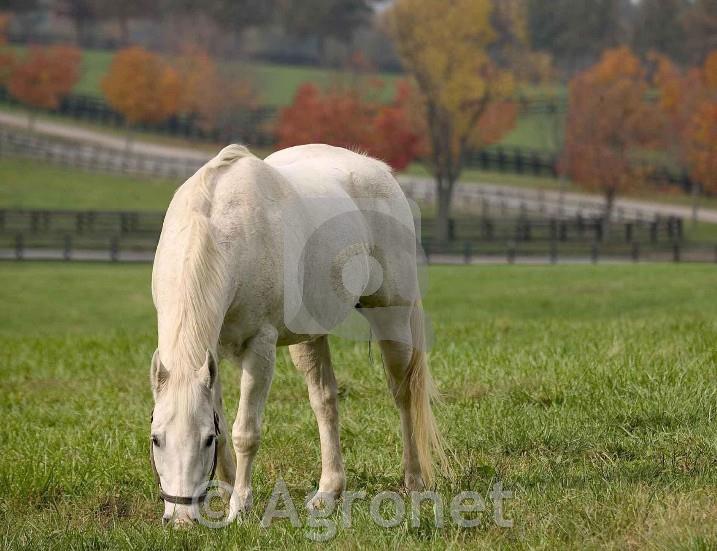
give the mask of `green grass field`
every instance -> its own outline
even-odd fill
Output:
[[[122,210],[161,211],[166,209],[174,191],[180,182],[93,173],[20,159],[1,159],[0,164],[0,207],[11,208]]]
[[[490,499],[479,528],[462,529],[450,524],[435,530],[426,511],[418,529],[405,522],[394,529],[380,528],[369,521],[367,501],[356,502],[353,528],[340,528],[330,548],[713,549],[717,546],[717,442],[715,369],[717,365],[717,290],[713,266],[601,266],[432,268],[426,305],[437,334],[430,363],[445,400],[435,411],[453,453],[454,475],[440,479],[438,489],[445,498],[470,489],[485,495],[496,480],[515,493],[505,504],[504,516],[514,521],[513,529],[495,526]],[[255,473],[255,510],[242,524],[219,530],[197,527],[187,532],[162,529],[161,512],[147,458],[149,413],[152,402],[148,382],[149,359],[156,343],[147,266],[127,266],[2,263],[0,267],[0,414],[3,420],[0,430],[0,542],[4,549],[119,548],[125,549],[306,548],[315,546],[303,536],[309,527],[293,528],[284,520],[262,529],[258,520],[277,476],[285,480],[296,502],[318,484],[319,468],[318,436],[303,382],[281,351],[265,417],[263,438]],[[341,433],[350,489],[375,492],[398,488],[400,482],[398,418],[386,389],[377,349],[370,364],[365,344],[334,340],[331,345],[341,390]],[[227,411],[235,411],[238,394],[236,369],[222,364]]]

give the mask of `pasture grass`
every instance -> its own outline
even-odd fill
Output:
[[[717,291],[714,267],[701,265],[608,265],[604,266],[559,266],[431,267],[426,303],[436,334],[430,363],[445,400],[435,410],[452,452],[453,474],[439,479],[438,490],[446,499],[464,489],[486,494],[496,480],[515,493],[505,504],[505,517],[514,520],[514,528],[496,527],[489,498],[479,528],[434,527],[426,510],[417,529],[405,522],[393,529],[380,528],[369,521],[367,501],[355,504],[353,528],[340,528],[329,548],[710,549],[717,547],[717,444],[715,368],[717,364]],[[4,263],[0,265],[0,416],[0,543],[6,549],[119,548],[136,549],[309,548],[308,525],[294,529],[285,519],[261,529],[259,519],[277,476],[284,478],[305,522],[299,499],[316,487],[319,474],[318,436],[302,379],[291,366],[285,349],[278,354],[277,371],[267,406],[255,475],[255,511],[242,523],[220,530],[197,527],[187,532],[163,529],[159,522],[161,512],[147,458],[150,396],[147,371],[156,340],[147,266]],[[366,344],[333,339],[332,350],[340,387],[341,433],[350,489],[374,493],[400,487],[398,418],[385,386],[377,349],[370,363]],[[232,365],[221,365],[226,405],[231,420],[238,401],[238,372]]]
[[[116,210],[165,211],[175,190],[182,182],[157,179],[90,172],[24,159],[0,159],[0,207],[8,208]]]

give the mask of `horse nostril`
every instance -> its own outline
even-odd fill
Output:
[[[171,518],[171,516],[166,516],[166,515],[162,517],[162,525],[165,526],[170,522]]]

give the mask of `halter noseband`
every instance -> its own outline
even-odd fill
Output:
[[[159,498],[167,502],[182,505],[193,505],[205,499],[207,495],[206,489],[201,495],[195,496],[174,496],[164,492],[161,485],[161,480],[154,461],[154,448],[153,443],[150,443],[150,462],[155,480],[159,489]],[[216,411],[214,411],[213,421],[215,430],[213,459],[208,481],[210,481],[214,478],[217,464],[218,446],[218,439],[221,434],[219,423],[219,417]],[[150,424],[153,420],[153,410],[150,419]]]

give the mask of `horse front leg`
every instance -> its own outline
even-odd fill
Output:
[[[232,438],[236,455],[236,472],[234,490],[230,501],[229,520],[234,520],[238,514],[248,511],[252,504],[251,476],[254,459],[259,447],[262,414],[273,376],[276,351],[276,333],[274,329],[265,331],[250,341],[241,356],[240,360],[242,369],[238,412],[232,431]]]
[[[307,504],[310,509],[318,508],[323,500],[339,498],[345,488],[346,480],[340,447],[337,385],[332,366],[327,336],[323,336],[313,341],[288,347],[295,367],[305,375],[310,402],[318,424],[321,449],[321,458],[322,468],[318,491]]]
[[[226,421],[223,404],[222,391],[219,374],[218,372],[214,388],[214,407],[219,417],[219,426],[222,436],[218,441],[217,466],[217,478],[228,485],[233,487],[235,482],[236,467],[234,451],[231,443],[229,437],[228,425]],[[230,496],[226,495],[227,499]]]

